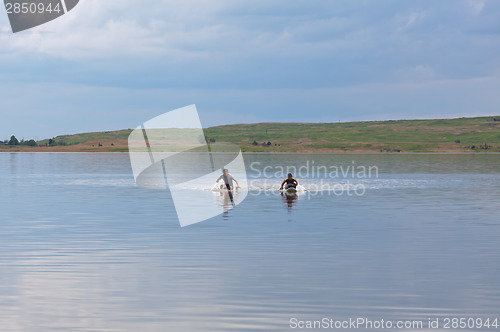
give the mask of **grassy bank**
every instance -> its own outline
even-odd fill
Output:
[[[208,138],[212,138],[218,141],[232,142],[241,146],[244,151],[322,152],[477,152],[500,152],[500,116],[494,117],[462,118],[458,119],[380,121],[337,123],[271,123],[232,125],[208,128],[205,132]]]
[[[244,152],[270,152],[500,152],[500,116],[486,117],[428,120],[407,120],[330,123],[269,123],[225,125],[205,129],[207,140],[216,142],[230,142],[240,146]],[[84,152],[100,151],[105,152],[128,151],[127,140],[131,130],[88,133],[58,136],[52,140],[53,146],[48,146],[49,140],[38,141],[39,147],[0,146],[0,151],[25,151]]]

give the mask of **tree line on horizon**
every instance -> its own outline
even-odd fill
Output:
[[[20,141],[13,135],[12,135],[9,140],[0,141],[0,145],[4,145],[11,146],[28,146],[32,147],[43,146],[51,146],[62,145],[66,145],[65,141],[56,142],[55,138],[52,138],[48,140],[47,144],[39,144],[36,140],[32,139],[28,140],[21,139]]]
[[[27,140],[21,139],[21,141],[19,141],[13,134],[10,139],[11,140],[4,140],[3,143],[4,145],[15,146],[20,146],[18,145],[25,146],[30,146],[35,147],[33,146],[38,146],[38,143],[33,139]]]

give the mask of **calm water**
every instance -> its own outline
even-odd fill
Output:
[[[390,320],[425,320],[438,317],[498,317],[500,310],[500,155],[245,155],[252,187],[247,198],[236,208],[205,222],[181,229],[168,192],[142,189],[134,185],[127,154],[4,154],[0,156],[1,173],[0,272],[0,326],[2,331],[219,331],[290,330],[290,318],[313,320],[327,317],[338,320],[361,317]],[[306,187],[324,183],[342,186],[346,192],[319,191],[286,198],[268,189],[279,185],[279,179],[264,179],[263,167],[290,165],[299,167],[308,163],[344,167],[352,165],[378,166],[378,177],[366,178],[332,178],[326,174],[304,174],[299,180]],[[365,195],[347,195],[348,187],[363,184]]]

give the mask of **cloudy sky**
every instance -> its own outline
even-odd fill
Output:
[[[389,0],[328,1],[265,0],[185,0],[181,1],[81,0],[77,7],[57,20],[28,31],[12,34],[5,10],[0,11],[0,140],[14,134],[19,138],[43,138],[69,133],[132,128],[153,117],[179,107],[196,103],[204,126],[233,123],[282,121],[303,122],[335,122],[339,121],[451,117],[500,114],[500,1],[450,0],[413,1]]]

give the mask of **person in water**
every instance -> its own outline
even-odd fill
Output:
[[[284,189],[283,188],[287,189],[292,188],[296,188],[298,184],[298,181],[294,178],[293,177],[292,173],[288,173],[288,178],[283,181],[280,189]]]
[[[241,188],[237,180],[230,174],[229,173],[228,169],[224,169],[223,172],[223,174],[215,181],[218,182],[222,179],[224,180],[224,184],[222,185],[221,185],[220,189],[224,189],[231,190],[234,188],[233,181],[236,183],[237,187],[237,188]]]

